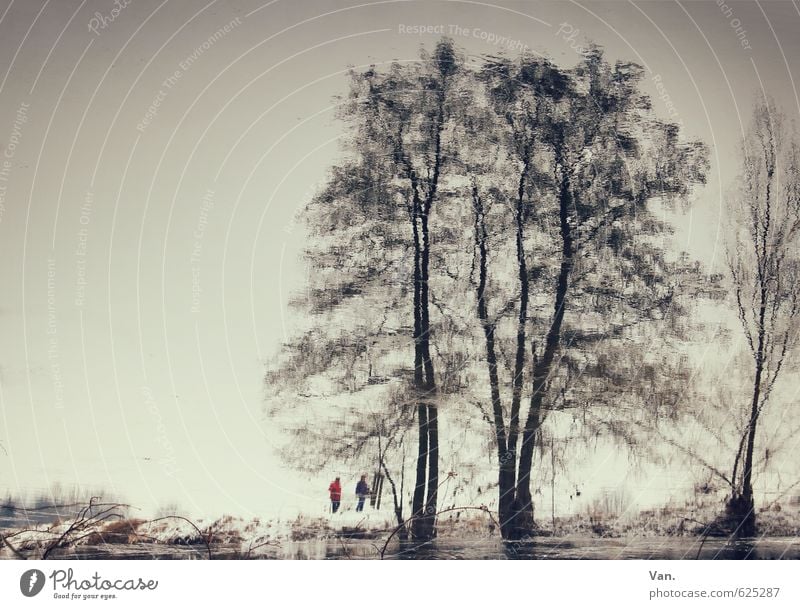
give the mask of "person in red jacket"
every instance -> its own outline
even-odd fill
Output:
[[[330,484],[329,489],[331,504],[332,513],[336,513],[340,505],[341,497],[341,489],[340,478],[336,476],[336,479]]]

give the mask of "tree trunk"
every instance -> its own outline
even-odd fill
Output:
[[[509,450],[506,439],[506,430],[503,415],[495,343],[495,326],[489,319],[485,291],[487,282],[488,264],[487,230],[486,230],[483,204],[476,184],[473,183],[472,195],[473,199],[475,244],[478,258],[478,283],[476,287],[477,313],[484,333],[486,354],[498,461],[498,489],[499,493],[498,512],[502,538],[510,537],[512,525],[516,458]]]
[[[512,397],[507,448],[507,457],[510,464],[510,479],[507,494],[509,498],[508,514],[501,522],[506,522],[503,538],[513,537],[513,522],[519,509],[519,501],[516,495],[516,470],[520,411],[526,361],[526,330],[529,293],[529,282],[524,247],[524,190],[529,167],[528,153],[526,149],[524,165],[519,180],[515,213],[516,235],[516,251],[520,296],[520,300],[517,323],[515,365],[512,387]]]
[[[415,391],[419,394],[424,390],[424,373],[422,349],[421,288],[422,283],[421,264],[421,248],[418,219],[420,212],[420,203],[415,193],[413,202],[412,219],[414,254],[414,293],[413,297],[414,333],[414,383]],[[428,434],[427,405],[421,401],[417,404],[418,424],[418,451],[416,467],[416,478],[412,501],[412,534],[416,538],[418,533],[422,532],[426,481],[427,476]]]
[[[428,223],[431,201],[429,197],[423,205],[421,217],[422,243],[420,262],[421,283],[420,288],[420,342],[424,373],[424,389],[426,397],[432,397],[436,391],[436,386],[433,362],[430,353],[430,343],[431,331],[429,311],[429,273],[430,243]],[[435,528],[438,493],[438,412],[435,404],[427,403],[428,469],[427,492],[422,528],[418,530],[422,539],[433,539],[436,534]]]
[[[741,523],[739,527],[739,534],[744,537],[751,537],[755,535],[755,512],[752,482],[752,471],[754,446],[758,417],[758,403],[760,390],[761,371],[760,367],[755,378],[757,385],[754,393],[743,473],[743,482],[739,508],[737,515],[741,517]]]
[[[420,401],[418,405],[419,427],[419,447],[417,459],[417,475],[412,507],[413,517],[412,534],[415,539],[426,540],[434,538],[438,494],[438,415],[436,406],[424,400],[435,394],[436,387],[433,362],[430,354],[429,279],[429,252],[430,244],[428,228],[429,200],[421,203],[417,200],[414,207],[416,212],[414,221],[415,266],[415,385]]]
[[[420,403],[418,407],[419,429],[419,436],[415,486],[412,501],[412,536],[416,539],[424,538],[425,524],[423,519],[427,468],[428,438],[428,427],[427,416],[428,410],[425,404]]]
[[[517,201],[515,213],[516,235],[516,251],[520,297],[517,325],[515,364],[514,372],[512,400],[510,417],[508,447],[509,453],[515,456],[519,426],[519,416],[524,375],[526,347],[526,329],[529,294],[529,282],[524,247],[524,194],[525,182],[528,171],[528,162],[526,159],[519,181]]]
[[[541,421],[542,406],[554,358],[560,344],[561,330],[565,309],[570,276],[573,265],[573,238],[569,221],[572,202],[572,195],[568,169],[562,156],[559,161],[562,174],[559,195],[560,232],[562,240],[562,259],[555,292],[554,315],[546,337],[544,355],[535,363],[532,382],[533,386],[530,403],[530,408],[523,432],[517,487],[517,504],[515,530],[515,537],[530,535],[534,531],[533,508],[530,486],[535,440]]]
[[[728,506],[728,513],[735,521],[735,529],[737,536],[750,537],[755,536],[755,512],[752,482],[752,474],[754,447],[759,411],[763,371],[766,334],[765,327],[767,288],[762,280],[761,296],[759,313],[758,342],[755,356],[756,366],[750,416],[747,433],[747,439],[742,474],[742,485],[740,494],[734,493]]]
[[[429,435],[428,440],[429,445],[428,478],[427,494],[425,512],[425,531],[426,539],[431,539],[436,537],[436,522],[438,491],[438,415],[436,405],[430,405],[428,408],[428,431]]]
[[[425,191],[420,189],[421,183],[409,159],[400,153],[412,189],[413,199],[412,221],[414,248],[414,295],[415,389],[418,393],[419,443],[416,484],[412,504],[412,536],[416,539],[430,539],[434,536],[437,506],[438,466],[438,414],[436,405],[430,403],[430,398],[436,394],[434,367],[430,352],[429,279],[430,241],[428,222],[430,211],[437,192],[442,160],[441,137],[444,124],[445,83],[441,82],[440,86],[434,136],[434,153]],[[427,472],[427,496],[424,492]]]
[[[402,504],[402,486],[399,499],[398,496],[396,485],[387,468],[385,463],[382,459],[381,464],[386,478],[389,482],[392,491],[393,505],[396,518],[399,529],[398,534],[398,538],[401,540],[407,540],[408,534],[403,517]]]

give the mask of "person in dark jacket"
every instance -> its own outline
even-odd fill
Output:
[[[366,481],[366,475],[362,475],[360,481],[357,483],[355,492],[358,500],[356,511],[359,512],[363,511],[364,503],[366,498],[369,494],[369,488]]]
[[[331,507],[332,513],[336,513],[340,505],[341,499],[341,489],[340,478],[336,476],[336,479],[330,484],[329,489],[331,503]]]

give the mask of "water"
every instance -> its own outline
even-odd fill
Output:
[[[712,539],[664,537],[621,539],[609,539],[570,537],[566,538],[541,538],[526,542],[503,542],[499,540],[480,540],[472,542],[455,539],[441,539],[424,544],[392,542],[385,550],[384,559],[468,559],[472,560],[517,559],[694,559],[713,560],[800,559],[800,538],[762,538],[732,542],[722,539]],[[220,559],[248,558],[267,559],[380,559],[384,543],[380,540],[355,540],[336,539],[285,543],[253,549],[247,556],[248,546],[229,545],[212,547],[212,557]],[[133,544],[129,545],[81,546],[55,551],[51,558],[66,559],[208,559],[206,546],[177,546],[162,544]],[[4,554],[0,553],[0,557],[9,558]]]

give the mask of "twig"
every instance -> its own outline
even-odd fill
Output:
[[[261,547],[268,546],[273,546],[280,547],[280,542],[276,540],[268,540],[268,541],[258,544],[254,546],[252,540],[245,556],[245,558],[250,558],[252,551]]]
[[[26,557],[19,552],[6,538],[1,532],[0,535],[0,542],[9,548],[14,555],[18,558],[22,560],[26,560]]]
[[[122,518],[120,514],[115,514],[111,511],[117,508],[120,504],[95,504],[96,497],[92,497],[87,506],[80,510],[75,519],[59,537],[56,541],[51,543],[42,555],[42,559],[47,559],[51,552],[57,547],[61,547],[70,535],[77,530],[85,530],[87,526],[92,526],[104,521],[114,516]],[[101,505],[111,505],[97,514],[86,518],[87,513],[90,513],[92,509]]]
[[[350,560],[351,560],[350,552],[344,543],[341,537],[337,537],[337,538],[342,546],[343,549],[345,553],[345,557]]]

